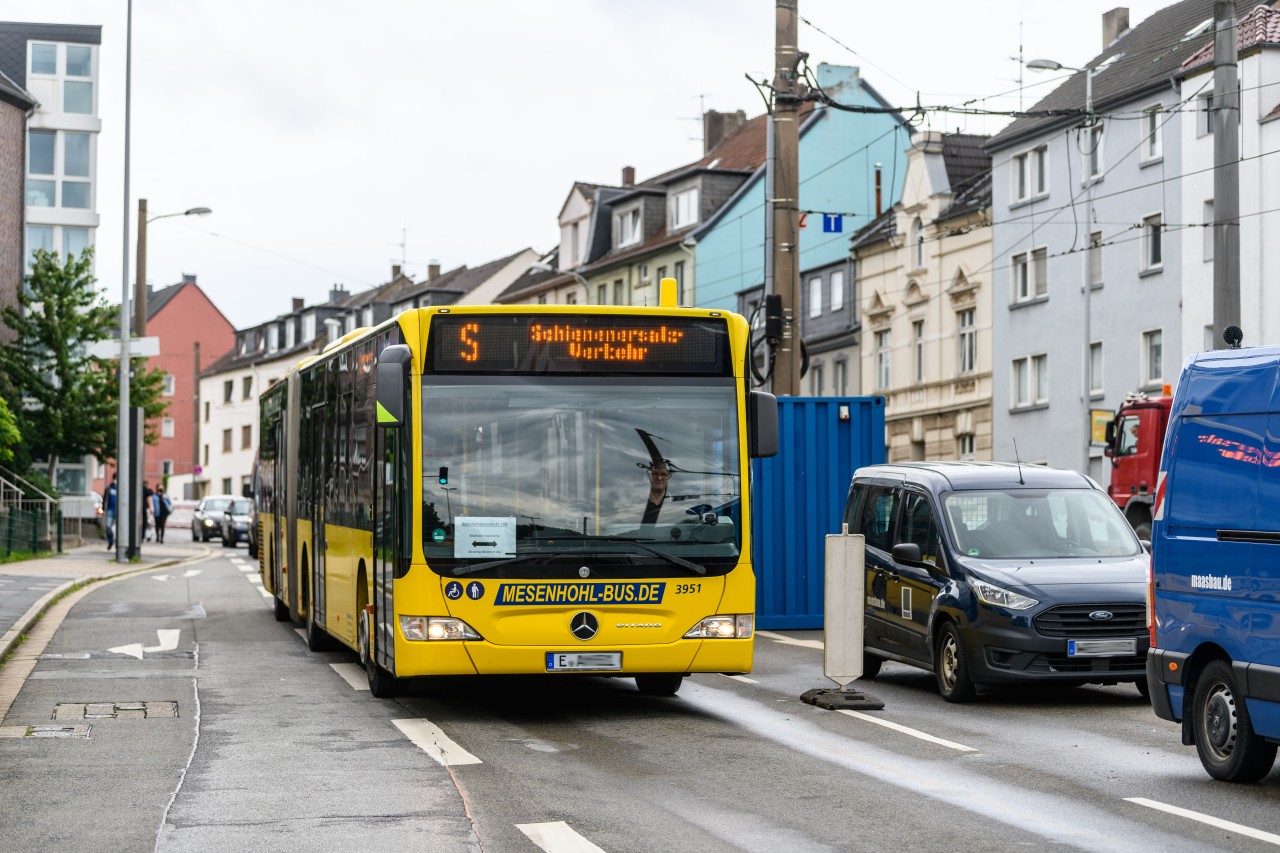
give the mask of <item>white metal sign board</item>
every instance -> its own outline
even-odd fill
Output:
[[[831,534],[825,540],[824,641],[824,674],[842,688],[863,675],[864,614],[865,602],[865,540],[863,535]]]
[[[495,558],[516,555],[516,519],[512,517],[491,517],[457,516],[454,520],[454,557],[459,558],[490,557]]]

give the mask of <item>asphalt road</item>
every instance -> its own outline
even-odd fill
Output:
[[[705,674],[688,679],[675,699],[642,697],[629,679],[449,679],[420,684],[399,700],[372,699],[349,652],[309,653],[292,625],[274,622],[243,548],[101,586],[74,606],[0,726],[0,844],[5,850],[289,850],[300,849],[533,851],[973,849],[1258,850],[1280,846],[1280,770],[1256,786],[1212,782],[1173,726],[1155,718],[1132,686],[1000,691],[966,707],[943,703],[929,674],[887,663],[877,681],[865,684],[887,707],[859,715],[821,710],[798,701],[803,690],[824,685],[820,632],[761,633],[754,672],[746,680]]]

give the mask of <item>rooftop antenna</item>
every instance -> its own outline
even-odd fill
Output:
[[[1016,444],[1016,438],[1012,439],[1015,452],[1015,459],[1017,463],[1019,480],[1020,485],[1026,485],[1022,474],[1020,458]]]
[[[699,101],[699,115],[696,117],[681,117],[681,120],[699,122],[700,129],[706,113],[705,104],[705,99],[712,93],[700,93],[696,96]],[[704,142],[705,138],[701,133],[700,135],[687,137],[688,141],[693,141]]]

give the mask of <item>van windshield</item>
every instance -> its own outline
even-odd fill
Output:
[[[1119,557],[1136,556],[1142,553],[1141,545],[1127,522],[1112,502],[1102,493],[1089,489],[1016,489],[954,492],[944,498],[945,516],[961,555],[991,559],[1066,558],[1086,556]]]

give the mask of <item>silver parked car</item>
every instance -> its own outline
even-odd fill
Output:
[[[193,514],[191,524],[193,541],[207,542],[211,538],[222,538],[222,519],[225,511],[237,497],[230,495],[215,495],[206,497],[200,500]]]

